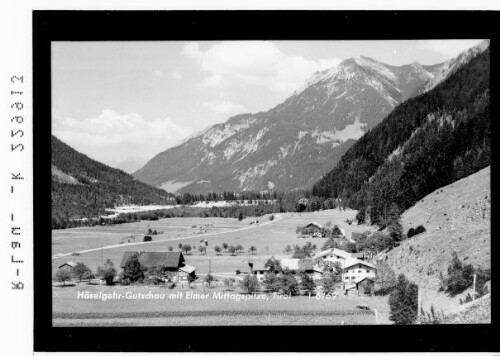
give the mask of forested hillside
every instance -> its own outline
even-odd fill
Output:
[[[438,188],[474,173],[490,164],[490,54],[487,50],[469,61],[446,80],[430,91],[404,102],[395,108],[388,117],[358,140],[345,154],[335,168],[314,185],[313,194],[323,197],[339,197],[344,200],[353,208],[360,210],[360,218],[370,215],[372,222],[383,225],[391,206],[396,206],[402,212],[426,195]]]
[[[87,217],[94,217],[105,213],[105,208],[111,208],[117,205],[128,204],[146,205],[151,204],[167,204],[175,202],[170,194],[162,190],[150,186],[137,180],[130,175],[120,170],[111,168],[84,155],[75,150],[52,135],[52,223],[53,227],[64,220]]]

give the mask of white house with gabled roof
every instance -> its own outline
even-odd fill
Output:
[[[365,261],[353,258],[345,260],[343,268],[344,274],[343,272],[342,280],[345,282],[353,282],[357,280],[361,280],[365,277],[372,278],[376,278],[376,267],[373,265]]]
[[[351,254],[345,251],[336,248],[332,248],[321,252],[317,254],[314,256],[314,260],[318,263],[325,262],[340,262],[343,267],[343,265],[345,260],[352,258]]]

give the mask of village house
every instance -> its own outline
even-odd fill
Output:
[[[313,257],[315,262],[321,266],[326,262],[337,262],[341,263],[342,267],[344,267],[344,261],[353,257],[352,256],[351,254],[345,251],[336,248],[332,248],[318,253]]]
[[[125,268],[126,263],[132,255],[137,254],[138,256],[138,260],[141,266],[147,268],[162,268],[164,276],[171,279],[173,281],[180,281],[187,280],[187,276],[191,274],[191,277],[196,278],[195,272],[196,268],[185,264],[185,260],[182,252],[146,252],[142,251],[140,252],[126,251],[123,256],[120,266],[121,268]]]
[[[265,265],[267,261],[265,260],[251,260],[253,261],[248,261],[248,264],[250,268],[250,274],[252,274],[256,276],[259,281],[262,281],[266,272],[269,271],[269,267],[266,267]]]
[[[343,271],[342,281],[346,282],[353,282],[359,278],[364,277],[375,278],[376,274],[376,267],[368,262],[353,258],[344,260]]]

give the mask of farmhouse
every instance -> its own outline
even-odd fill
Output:
[[[359,278],[364,277],[375,278],[376,274],[376,270],[375,266],[365,261],[353,258],[345,259],[343,269],[344,273],[342,278],[344,282],[353,282]]]
[[[125,264],[132,255],[137,254],[140,265],[146,268],[162,268],[165,277],[171,278],[174,280],[183,280],[187,279],[187,275],[194,277],[196,268],[186,265],[182,252],[146,252],[142,251],[140,252],[126,251],[123,256],[120,266],[121,268],[125,268]]]
[[[266,267],[265,265],[267,261],[263,260],[251,260],[253,261],[248,261],[248,264],[250,268],[250,274],[252,274],[256,276],[259,281],[263,281],[265,272],[269,271],[269,267]]]
[[[321,265],[325,262],[339,262],[343,265],[345,260],[352,258],[351,254],[345,251],[336,248],[332,248],[321,252],[315,255],[314,257],[314,261],[319,264]]]

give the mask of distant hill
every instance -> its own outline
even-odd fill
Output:
[[[426,196],[405,212],[402,216],[401,222],[405,233],[412,227],[423,225],[427,231],[404,241],[397,247],[386,253],[379,254],[377,258],[387,261],[397,274],[402,273],[424,289],[425,304],[428,309],[431,303],[437,306],[450,308],[459,305],[459,297],[451,298],[437,292],[439,287],[439,271],[446,275],[453,251],[457,253],[458,257],[468,263],[485,268],[491,268],[491,168],[487,167],[465,178],[438,189]]]
[[[148,160],[147,158],[141,157],[137,157],[133,156],[135,157],[130,157],[124,160],[125,161],[115,162],[109,162],[108,165],[114,168],[116,168],[122,170],[127,173],[131,174],[133,173],[142,167]]]
[[[150,186],[137,180],[130,175],[118,169],[114,169],[94,160],[75,150],[52,135],[52,212],[53,224],[63,219],[74,219],[88,217],[94,217],[105,214],[105,208],[112,208],[118,205],[131,204],[145,205],[154,204],[168,204],[172,202],[172,196],[164,191]]]
[[[472,57],[488,46],[486,42],[446,62],[433,65],[422,65],[416,62],[400,66],[389,65],[365,56],[345,59],[336,67],[316,72],[306,83],[284,102],[265,112],[238,115],[224,122],[210,127],[177,146],[158,154],[133,175],[139,179],[150,184],[174,192],[204,193],[212,191],[279,190],[310,189],[314,183],[334,167],[344,153],[363,135],[382,121],[393,109],[406,100],[433,88],[447,78]]]
[[[469,62],[454,71],[448,78],[428,92],[408,100],[401,104],[384,120],[355,143],[345,154],[335,168],[314,185],[313,194],[324,197],[339,197],[351,207],[363,213],[368,212],[373,223],[383,223],[389,210],[394,203],[399,211],[405,211],[423,197],[438,188],[444,186],[469,175],[489,165],[491,160],[490,115],[490,51],[478,52]]]

